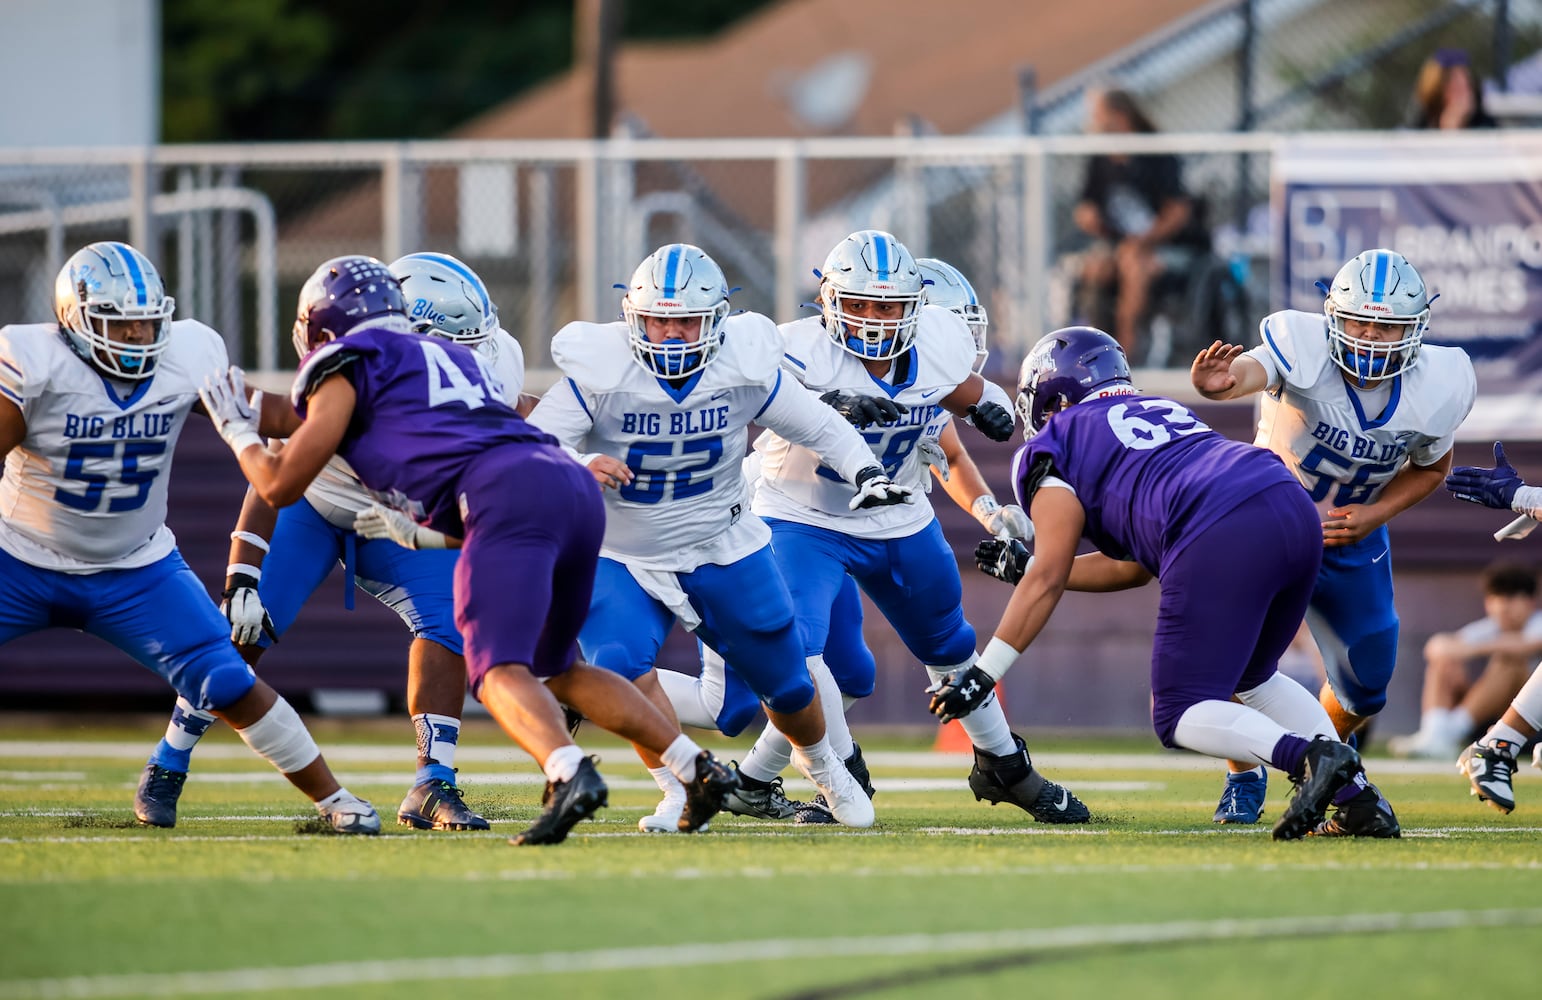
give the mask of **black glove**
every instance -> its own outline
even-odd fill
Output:
[[[997,683],[976,665],[950,672],[927,690],[932,696],[928,709],[943,722],[951,721],[968,715],[988,699]]]
[[[1011,411],[995,402],[982,402],[970,406],[967,411],[967,419],[990,440],[1000,442],[1008,441],[1013,435],[1015,419]]]
[[[820,401],[833,408],[852,425],[861,428],[875,423],[882,424],[893,422],[909,410],[906,406],[884,396],[866,396],[858,393],[831,390],[820,396]]]
[[[1031,556],[1025,544],[1019,539],[999,539],[993,538],[980,542],[975,551],[976,567],[987,574],[1014,586],[1020,581],[1027,571]]]

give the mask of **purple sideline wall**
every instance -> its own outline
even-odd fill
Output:
[[[1120,595],[1067,595],[1045,634],[1006,679],[1008,716],[1019,726],[1146,729],[1150,694],[1146,679],[1158,591],[1152,586]],[[1392,531],[1402,632],[1399,669],[1382,723],[1383,732],[1409,731],[1416,726],[1423,640],[1431,633],[1461,625],[1482,613],[1476,574],[1486,563],[1501,556],[1535,562],[1542,551],[1534,540],[1500,546],[1489,537],[1509,516],[1451,500],[1442,491],[1394,522]],[[396,616],[359,592],[352,613],[343,608],[343,574],[336,570],[307,605],[293,629],[259,666],[262,676],[286,694],[299,695],[317,688],[381,688],[399,700],[405,684],[407,635]],[[0,647],[0,707],[88,701],[97,707],[145,708],[172,701],[162,681],[99,640],[66,630],[49,630]],[[222,585],[229,536],[245,485],[233,459],[205,420],[193,419],[183,435],[174,467],[169,521],[190,564],[215,596]],[[926,724],[923,672],[869,606],[865,633],[880,662],[880,677],[875,695],[852,709],[857,724]],[[950,503],[939,487],[931,496],[962,569],[967,617],[986,636],[1006,603],[1008,589],[974,570],[971,551],[982,534],[973,519]],[[966,429],[968,446],[1000,497],[1009,495],[1008,468],[1014,445],[990,443]],[[1250,436],[1251,406],[1213,403],[1195,408],[1219,431],[1244,440]],[[677,631],[665,649],[664,664],[693,671],[695,644]],[[1517,442],[1507,449],[1522,473],[1542,469],[1542,442]],[[1456,454],[1458,464],[1489,464],[1487,444],[1461,444]]]

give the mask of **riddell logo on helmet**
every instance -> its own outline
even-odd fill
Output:
[[[1360,307],[1361,311],[1368,313],[1393,313],[1394,311],[1391,306],[1380,303],[1365,303]]]
[[[653,306],[660,308],[684,308],[684,303],[678,300],[667,299],[656,299]]]
[[[869,282],[866,287],[867,291],[888,292],[898,291],[897,285],[889,282]]]

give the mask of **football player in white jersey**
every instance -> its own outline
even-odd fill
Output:
[[[930,474],[924,440],[935,443],[950,419],[959,415],[993,440],[1007,441],[1015,423],[1006,392],[974,372],[978,347],[965,321],[942,306],[923,304],[924,278],[909,251],[889,233],[865,229],[848,236],[831,251],[819,276],[821,315],[782,325],[786,371],[859,426],[874,455],[898,483],[916,490]],[[823,658],[835,604],[848,574],[857,581],[936,682],[951,670],[968,667],[977,659],[974,631],[964,618],[958,566],[928,503],[873,510],[851,509],[851,490],[808,449],[769,432],[755,442],[762,461],[753,507],[771,526],[775,556],[791,590],[809,659]],[[1023,740],[1011,731],[995,695],[963,722],[976,751],[971,786],[978,797],[1014,803],[1042,822],[1085,822],[1090,816],[1081,802],[1033,768]],[[786,765],[785,742],[769,727],[740,767],[741,789],[763,791]]]
[[[414,782],[397,812],[398,823],[422,830],[486,830],[488,822],[467,807],[456,784],[454,763],[467,684],[462,642],[453,620],[453,574],[459,550],[405,548],[390,539],[356,534],[354,521],[374,503],[344,459],[334,456],[300,501],[277,512],[249,489],[234,533],[222,608],[231,622],[231,636],[250,665],[294,623],[300,609],[340,561],[356,585],[396,612],[414,635],[409,650],[407,704],[417,737],[418,767]],[[467,345],[487,357],[511,399],[520,392],[524,378],[523,352],[517,341],[499,326],[497,311],[482,280],[470,267],[446,253],[411,253],[390,265],[390,272],[400,280],[413,330]],[[180,697],[166,734],[151,755],[135,798],[135,815],[146,825],[174,827],[178,798],[186,778],[192,749],[214,718]],[[309,348],[299,330],[295,348],[302,359]],[[352,608],[351,587],[344,600]]]
[[[797,746],[798,769],[829,797],[837,821],[850,826],[872,825],[872,804],[850,776],[826,735],[827,720],[841,720],[840,696],[822,663],[806,664],[792,602],[771,553],[769,529],[751,511],[741,467],[751,421],[773,428],[825,456],[846,489],[845,505],[865,508],[903,505],[910,491],[894,486],[854,429],[779,369],[783,347],[772,322],[756,313],[731,315],[726,282],[718,265],[698,247],[672,243],[656,250],[635,271],[622,302],[623,322],[569,324],[552,339],[552,356],[566,378],[545,395],[529,420],[577,452],[605,489],[607,521],[591,611],[578,640],[586,660],[633,679],[664,713],[674,714],[654,670],[656,655],[675,618],[736,665],[738,675]],[[676,781],[643,753],[666,798],[639,826],[646,831],[673,829],[682,798]]]
[[[7,460],[0,486],[0,643],[47,627],[72,627],[100,637],[168,680],[185,704],[228,721],[250,747],[311,798],[332,827],[342,833],[378,833],[380,820],[373,807],[339,786],[297,713],[250,669],[229,642],[230,626],[180,555],[165,520],[172,451],[205,379],[229,365],[219,334],[194,320],[173,321],[174,305],[151,261],[127,244],[100,241],[73,253],[55,279],[55,322],[0,328],[0,452]],[[267,432],[284,433],[296,423],[278,399],[253,400]]]
[[[1277,453],[1316,502],[1322,515],[1325,558],[1306,619],[1325,661],[1328,681],[1319,695],[1341,737],[1347,739],[1383,708],[1396,657],[1399,623],[1395,608],[1387,522],[1437,489],[1450,469],[1454,434],[1474,404],[1476,389],[1473,365],[1461,349],[1422,344],[1430,317],[1429,296],[1419,272],[1401,255],[1385,249],[1363,251],[1345,264],[1326,288],[1324,314],[1287,310],[1267,316],[1261,323],[1262,346],[1250,350],[1217,342],[1199,353],[1190,371],[1193,386],[1208,399],[1227,400],[1262,392],[1256,443]],[[1396,836],[1397,823],[1385,801],[1372,786],[1343,801],[1317,832],[1325,835]],[[1264,800],[1264,772],[1235,762],[1214,819],[1224,823],[1257,823]]]
[[[1472,794],[1504,814],[1514,810],[1513,774],[1517,757],[1542,731],[1542,669],[1534,670],[1499,721],[1461,753],[1456,766],[1469,781]],[[1528,486],[1505,456],[1502,442],[1494,443],[1494,468],[1464,466],[1453,469],[1444,485],[1458,499],[1502,510],[1511,510],[1529,517],[1533,523],[1542,519],[1542,487]],[[1542,744],[1536,744],[1533,764],[1542,768]],[[1536,524],[1530,524],[1517,538],[1534,530]]]

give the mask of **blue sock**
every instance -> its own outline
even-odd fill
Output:
[[[179,696],[165,735],[150,755],[150,763],[169,770],[185,772],[190,769],[191,751],[216,718],[210,713],[198,710],[186,699]]]
[[[150,756],[149,762],[168,770],[185,772],[190,769],[191,750],[180,750],[173,747],[163,738],[159,742]]]
[[[418,768],[415,775],[414,784],[421,784],[428,781],[442,781],[455,784],[455,769],[438,763],[429,763]]]
[[[1294,780],[1300,780],[1304,773],[1304,757],[1309,745],[1309,741],[1297,735],[1287,734],[1279,738],[1271,753],[1271,765],[1289,775]]]

